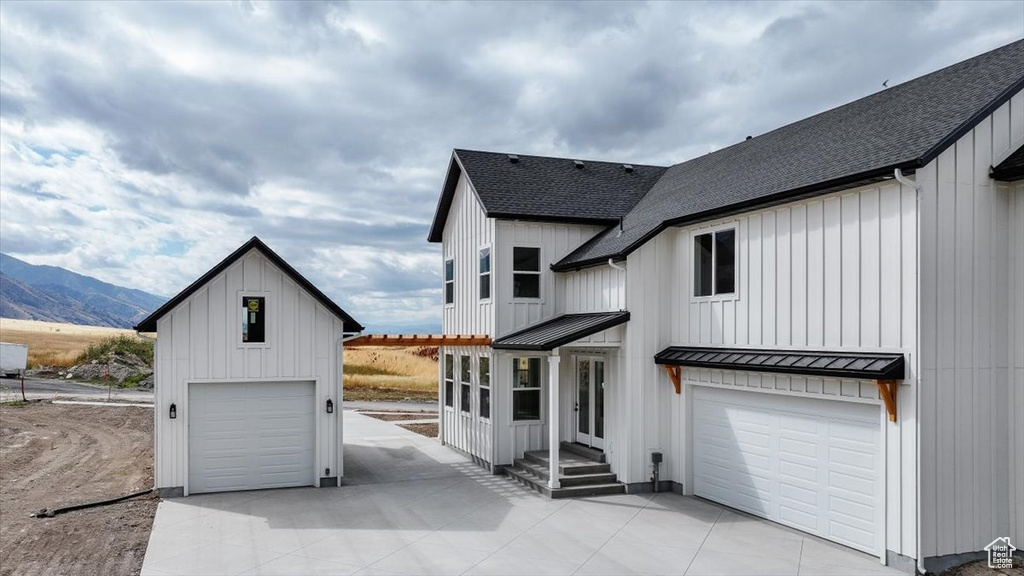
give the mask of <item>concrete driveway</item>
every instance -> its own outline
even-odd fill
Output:
[[[900,574],[867,555],[696,499],[672,494],[626,495],[552,502],[502,477],[489,475],[466,459],[430,440],[388,423],[345,411],[345,479],[342,488],[309,488],[214,494],[162,501],[158,507],[142,575],[193,574],[369,574],[524,574],[855,575]]]

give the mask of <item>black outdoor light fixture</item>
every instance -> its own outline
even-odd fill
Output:
[[[169,418],[172,419],[176,419],[177,415],[176,404],[172,403],[170,404],[169,413]]]
[[[334,405],[332,400],[331,399],[327,399],[326,404],[326,411],[329,415],[330,414],[334,412]]]

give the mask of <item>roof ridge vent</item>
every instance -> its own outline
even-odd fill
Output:
[[[507,156],[509,163],[514,164],[518,164],[520,159],[518,155],[514,154],[508,154]]]
[[[627,173],[633,173],[634,169],[633,165],[629,164],[623,164],[622,166],[623,170]]]
[[[585,165],[583,161],[579,160],[573,160],[576,169],[583,169]]]

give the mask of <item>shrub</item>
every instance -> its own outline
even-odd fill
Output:
[[[145,361],[147,365],[152,366],[154,357],[154,346],[152,341],[141,339],[126,335],[120,335],[115,337],[108,337],[95,344],[90,344],[87,348],[77,359],[75,363],[80,364],[102,359],[111,354],[132,354]]]

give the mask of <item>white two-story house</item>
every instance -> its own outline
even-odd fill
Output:
[[[443,245],[443,333],[489,336],[492,345],[441,350],[441,441],[495,472],[504,471],[552,496],[660,489],[696,495],[878,556],[891,564],[932,570],[977,553],[999,535],[1024,542],[1024,42],[1018,42],[692,160],[668,167],[454,150],[428,240]]]

